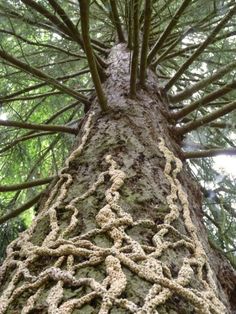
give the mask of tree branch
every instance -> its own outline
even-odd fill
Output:
[[[215,148],[217,149],[212,149],[197,151],[193,151],[183,152],[184,158],[186,159],[199,158],[212,157],[220,155],[226,155],[231,156],[236,155],[236,148]]]
[[[63,94],[61,91],[49,91],[51,92],[47,92],[40,94],[36,94],[28,96],[17,97],[13,98],[6,98],[5,100],[4,96],[0,101],[2,104],[5,103],[10,103],[15,101],[19,101],[32,100],[40,98],[45,98],[45,99],[50,96],[60,95]],[[94,90],[94,88],[86,88],[84,89],[76,90],[76,92],[93,92]]]
[[[167,61],[165,60],[172,59],[177,56],[184,56],[184,53],[187,52],[192,51],[192,50],[197,48],[202,44],[192,44],[190,45],[186,45],[188,46],[178,51],[173,52],[167,55],[161,60]],[[220,36],[215,37],[212,41],[211,44],[218,42],[216,41],[221,41],[222,39],[226,39],[232,36],[235,36],[236,34],[235,30],[230,32],[228,32]]]
[[[83,41],[80,34],[78,30],[72,22],[64,10],[59,4],[57,1],[53,0],[48,0],[48,1],[51,6],[58,14],[68,29],[72,37],[83,47]]]
[[[234,101],[213,112],[210,113],[192,122],[188,123],[185,125],[180,127],[176,127],[175,130],[179,135],[185,134],[202,126],[217,119],[218,118],[225,115],[230,112],[236,109],[236,101]]]
[[[231,129],[236,128],[236,124],[227,123],[226,121],[226,123],[222,122],[213,122],[209,124],[210,127],[224,129]]]
[[[59,47],[49,44],[40,43],[36,41],[37,42],[34,42],[23,37],[19,35],[14,32],[8,30],[0,29],[0,33],[10,34],[11,35],[24,42],[34,46],[40,47],[44,47],[55,50],[59,51],[67,55],[68,55],[79,58],[86,58],[85,55],[77,54],[64,49],[60,47]]]
[[[145,82],[146,74],[147,63],[147,59],[149,40],[150,26],[151,22],[152,8],[152,0],[146,0],[145,2],[144,19],[144,23],[143,38],[141,51],[140,66],[140,82],[141,86],[144,86]]]
[[[21,95],[27,92],[29,92],[33,90],[38,89],[47,85],[47,82],[43,83],[41,83],[33,85],[11,94],[1,97],[0,98],[0,103],[5,103],[4,102],[5,100],[16,97],[16,96]],[[77,72],[61,77],[56,77],[56,80],[60,81],[64,81],[68,79],[88,73],[89,73],[89,70],[87,69]],[[1,104],[0,105],[1,107]]]
[[[64,23],[62,23],[58,17],[47,10],[41,5],[38,3],[32,0],[21,0],[24,4],[32,8],[39,13],[45,17],[58,29],[65,34],[73,38],[73,34]]]
[[[21,190],[26,189],[37,186],[42,185],[44,185],[49,183],[56,177],[54,176],[46,178],[35,180],[30,182],[26,182],[18,184],[16,184],[8,186],[7,185],[3,186],[0,185],[0,192],[9,192]]]
[[[14,127],[26,129],[38,130],[56,132],[60,132],[73,134],[77,134],[77,130],[78,129],[60,125],[36,124],[24,122],[21,122],[9,120],[1,120],[0,118],[0,125],[3,126]]]
[[[138,67],[139,47],[139,0],[134,0],[133,5],[133,49],[131,65],[130,84],[130,93],[131,97],[135,97],[136,93],[136,84],[138,71]]]
[[[74,38],[75,41],[79,43],[82,48],[85,49],[84,43],[78,30],[70,19],[69,17],[64,10],[58,3],[57,1],[53,0],[48,0],[48,1],[52,7],[59,15],[67,27],[71,34],[72,38]],[[101,67],[106,67],[106,64],[102,58],[94,53],[94,56],[98,63],[99,69],[99,74],[104,75]],[[95,41],[97,45],[100,42],[96,41]],[[101,51],[104,53],[104,50]],[[91,46],[93,46],[92,43]]]
[[[4,51],[0,49],[0,57],[5,60],[7,61],[12,65],[18,68],[24,72],[32,74],[35,77],[55,87],[59,90],[79,100],[83,103],[89,105],[90,103],[86,97],[62,84],[47,74],[41,71],[36,68],[29,65],[15,58]]]
[[[184,11],[187,7],[192,1],[190,0],[184,0],[182,4],[173,17],[170,22],[153,47],[149,53],[147,61],[148,65],[152,62],[153,58],[155,57],[157,53],[162,47],[167,38],[177,23],[179,19],[182,15]]]
[[[166,93],[175,83],[178,79],[185,71],[196,59],[206,48],[212,42],[214,38],[224,26],[232,17],[236,12],[236,5],[233,6],[233,7],[213,30],[207,38],[186,61],[178,70],[175,74],[168,82],[165,86],[164,89]]]
[[[194,94],[196,92],[204,88],[213,82],[219,79],[226,74],[236,68],[236,61],[234,61],[225,66],[220,68],[220,69],[211,75],[206,78],[201,80],[197,83],[181,92],[178,93],[173,96],[171,94],[169,97],[169,101],[173,104],[177,103],[183,100],[188,98]]]
[[[51,23],[38,22],[39,21],[31,20],[31,19],[27,17],[27,18],[14,11],[8,9],[10,8],[8,8],[3,7],[0,3],[0,8],[3,9],[3,13],[0,12],[0,16],[1,15],[5,17],[9,17],[11,18],[18,19],[21,23],[22,21],[30,25],[36,27],[42,28],[44,30],[50,31],[54,33],[58,33],[61,36],[68,39],[68,36],[62,31],[58,28],[53,27],[55,26],[55,25]]]
[[[188,34],[192,32],[192,28],[191,27],[184,32],[184,33],[179,35],[178,38],[173,40],[173,42],[171,41],[170,45],[168,45],[167,49],[159,56],[156,59],[152,64],[152,67],[155,68],[156,68],[159,63],[167,56],[169,52],[174,50],[174,49],[180,41],[184,39]]]
[[[45,124],[47,124],[51,122],[56,118],[66,111],[77,106],[78,104],[79,106],[79,102],[77,101],[74,102],[62,108],[57,111],[49,118],[45,121]]]
[[[100,107],[101,107],[102,111],[107,111],[108,109],[107,100],[103,90],[102,87],[94,55],[90,40],[89,33],[89,0],[79,0],[81,15],[81,23],[82,33],[84,45],[85,52],[87,56],[87,59],[91,73],[91,74],[96,91]]]
[[[171,113],[171,115],[170,115],[173,119],[178,120],[184,117],[195,110],[204,105],[232,91],[236,88],[236,81],[232,81],[234,82],[228,84],[221,88],[213,92],[194,102],[180,110],[176,112]]]
[[[36,94],[28,96],[18,97],[12,98],[8,98],[4,99],[4,97],[0,100],[2,104],[5,103],[10,103],[16,101],[21,101],[32,100],[40,98],[46,98],[50,96],[53,96],[62,94],[62,92],[60,91],[52,91],[42,94]]]
[[[54,134],[54,132],[41,132],[39,133],[32,133],[19,137],[16,139],[12,141],[0,150],[0,154],[4,153],[5,152],[13,147],[19,143],[37,137],[45,136]]]
[[[41,197],[44,193],[44,191],[41,192],[27,202],[14,210],[11,211],[11,212],[4,215],[0,217],[0,225],[11,219],[16,217],[23,212],[30,208],[39,201]]]
[[[115,0],[110,0],[110,2],[112,13],[112,21],[116,29],[119,41],[120,42],[125,42],[125,39],[122,28],[118,11]]]
[[[127,27],[128,31],[128,41],[127,45],[128,49],[130,49],[131,51],[133,44],[133,17],[132,19],[133,15],[133,8],[132,1],[126,1],[126,5],[128,20],[127,25],[128,23]]]
[[[0,154],[4,153],[5,152],[13,147],[19,143],[25,141],[38,137],[50,135],[55,134],[55,132],[47,132],[49,131],[43,132],[35,133],[35,131],[31,131],[22,136],[18,137],[17,139],[13,140],[3,148],[0,150]],[[79,103],[80,102],[76,101],[62,108],[53,114],[50,118],[45,121],[45,124],[47,124],[51,122],[63,113],[68,110],[78,105]]]

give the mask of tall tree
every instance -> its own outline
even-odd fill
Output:
[[[2,239],[6,231],[29,227],[8,246],[0,271],[0,313],[101,313],[202,313],[211,314],[234,313],[236,309],[235,294],[236,275],[231,265],[235,265],[234,245],[235,219],[233,197],[233,184],[228,177],[218,178],[211,157],[220,154],[235,155],[234,137],[235,83],[234,77],[236,64],[233,55],[233,46],[236,6],[234,1],[155,0],[103,1],[9,0],[0,5],[1,61],[1,124],[2,128],[1,166],[4,179],[0,187],[2,212],[0,219]],[[29,223],[29,214],[18,216],[34,206],[35,218]],[[202,186],[194,179],[193,166]],[[191,168],[186,160],[193,160]],[[209,235],[204,225],[204,220],[208,226]]]

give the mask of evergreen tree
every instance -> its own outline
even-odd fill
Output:
[[[234,242],[235,224],[234,199],[235,193],[231,176],[218,174],[211,157],[219,155],[235,155],[235,73],[234,49],[236,1],[146,0],[118,1],[112,0],[69,0],[7,0],[0,5],[1,61],[1,95],[0,100],[1,150],[2,191],[0,226],[3,259],[0,269],[0,313],[49,313],[53,314],[84,313],[200,313],[209,314],[236,313],[235,246]],[[3,249],[10,242],[4,255]]]

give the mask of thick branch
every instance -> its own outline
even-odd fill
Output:
[[[38,133],[32,133],[19,137],[16,139],[12,141],[0,150],[0,154],[4,153],[5,152],[13,147],[19,143],[25,141],[38,137],[50,135],[54,134],[54,132],[42,132]]]
[[[206,39],[196,50],[186,61],[179,69],[175,74],[168,82],[163,90],[167,91],[173,86],[178,79],[186,70],[196,59],[206,48],[212,42],[214,38],[224,26],[232,17],[236,12],[236,4],[225,16],[218,25],[217,25]]]
[[[159,63],[169,54],[169,52],[173,51],[176,46],[177,46],[179,42],[185,38],[188,34],[192,32],[192,28],[191,27],[184,32],[184,33],[179,35],[178,38],[173,40],[174,41],[170,43],[167,48],[161,55],[156,58],[155,62],[153,62],[152,67],[155,68],[156,68]]]
[[[236,213],[234,209],[233,211],[233,208],[225,202],[222,202],[220,198],[216,195],[216,192],[213,197],[213,201],[214,200],[219,204],[221,204],[226,211],[228,211],[229,214],[236,218]],[[209,196],[209,192],[211,192],[211,189],[210,191],[205,188],[202,186],[201,185],[201,189],[203,193],[205,198],[208,198]],[[229,191],[226,192],[229,193]],[[231,191],[230,193],[232,193]]]
[[[89,103],[88,99],[86,97],[62,84],[47,74],[41,71],[36,68],[29,65],[17,59],[10,55],[6,52],[2,50],[0,50],[0,57],[5,60],[9,62],[12,65],[18,68],[24,72],[29,73],[35,77],[40,79],[49,84],[55,87],[59,90],[79,100],[83,103],[88,105]]]
[[[3,126],[14,127],[26,129],[38,130],[56,132],[60,132],[73,134],[77,134],[77,130],[78,129],[60,125],[36,124],[24,122],[21,122],[9,120],[1,120],[0,118],[0,125]]]
[[[52,7],[59,15],[62,20],[69,30],[72,35],[79,44],[83,47],[83,43],[81,37],[81,36],[78,30],[72,22],[64,10],[59,4],[58,1],[52,0],[48,0],[49,3]]]
[[[145,83],[146,74],[147,62],[148,47],[149,39],[150,27],[152,11],[152,0],[146,0],[145,2],[145,6],[144,17],[145,15],[144,23],[143,38],[141,51],[140,68],[140,84],[143,86]]]
[[[133,49],[131,66],[130,85],[130,93],[131,97],[134,97],[136,94],[136,84],[138,71],[138,67],[139,47],[139,0],[134,0],[133,7]]]
[[[215,149],[203,150],[198,151],[194,151],[184,152],[183,154],[185,159],[197,158],[212,157],[220,155],[230,155],[228,156],[236,155],[236,148],[219,148]]]
[[[127,46],[131,51],[133,44],[133,6],[131,1],[127,2],[126,1],[127,14],[128,18],[128,22],[127,25],[128,23],[127,29],[128,27],[128,41]]]
[[[208,77],[199,81],[199,82],[181,92],[176,94],[173,96],[170,95],[169,98],[170,102],[173,104],[177,103],[183,100],[188,98],[194,94],[196,92],[204,88],[213,82],[219,79],[226,74],[236,68],[236,61],[234,61],[225,66],[220,68],[220,69]]]
[[[184,11],[187,7],[192,1],[190,0],[184,0],[182,4],[173,17],[162,34],[153,47],[148,56],[148,58],[147,63],[150,64],[157,53],[161,48],[169,35],[177,23]]]
[[[47,92],[43,94],[38,94],[27,96],[12,98],[1,99],[1,103],[3,104],[4,103],[10,103],[15,101],[19,101],[32,100],[40,98],[46,98],[50,96],[53,96],[62,94],[62,92],[60,91],[49,91],[51,92]]]
[[[236,128],[236,124],[227,123],[226,121],[226,123],[222,122],[213,122],[209,124],[210,127],[224,129],[231,129]]]
[[[55,50],[59,51],[67,55],[69,55],[78,58],[85,58],[85,55],[77,54],[64,49],[60,47],[55,46],[51,44],[40,43],[38,42],[34,42],[23,37],[19,35],[14,32],[7,30],[0,29],[0,33],[4,33],[9,34],[24,42],[30,44],[28,45],[33,45],[39,47],[44,47]]]
[[[35,131],[30,131],[24,135],[17,138],[18,139],[13,140],[3,148],[0,150],[0,154],[4,153],[5,152],[13,147],[19,143],[25,141],[38,137],[44,136],[51,135],[55,134],[55,132],[47,132],[49,131],[43,132],[39,132],[35,133]],[[68,110],[78,105],[79,103],[80,102],[76,101],[62,108],[53,114],[50,118],[45,121],[45,124],[47,124],[51,122],[63,113]]]
[[[32,90],[38,89],[47,85],[47,82],[43,83],[41,83],[33,85],[11,94],[1,97],[0,98],[0,102],[2,103],[7,99],[13,98],[16,96],[21,95],[27,92],[34,91]],[[59,81],[64,81],[68,79],[88,73],[89,71],[90,70],[86,69],[78,72],[74,73],[61,77],[56,77],[56,80]]]
[[[52,0],[48,0],[48,1],[52,7],[59,15],[65,24],[68,28],[71,34],[75,41],[77,41],[81,46],[84,50],[84,43],[79,32],[77,28],[70,19],[69,17],[64,10],[59,4],[58,1]],[[107,48],[107,47],[100,42],[96,40],[92,40],[90,41],[96,45],[92,45],[93,47],[103,53],[108,53],[103,50]],[[106,67],[106,65],[102,59],[98,56],[94,54],[97,60],[100,65]],[[101,48],[101,49],[99,48],[100,46]]]
[[[96,91],[100,107],[101,107],[102,111],[106,111],[108,110],[107,101],[106,97],[102,88],[102,87],[94,55],[90,40],[89,33],[89,2],[91,1],[85,0],[79,0],[81,15],[81,23],[82,33],[84,45],[85,52],[87,56],[87,60],[90,68],[91,74]]]
[[[48,1],[52,7],[59,15],[69,30],[76,42],[78,42],[84,50],[84,43],[79,32],[77,28],[73,23],[62,7],[59,5],[58,1],[52,0],[48,0]],[[103,59],[99,56],[94,54],[95,57],[100,67],[105,67],[107,66]],[[96,46],[95,45],[99,45],[100,43],[99,41],[93,40],[95,41],[90,41],[95,43],[96,44],[94,45],[90,44],[95,48],[93,49],[97,49],[101,52],[104,53],[104,48],[103,46],[102,51]],[[99,70],[102,71],[102,69]]]
[[[52,7],[59,15],[67,27],[70,32],[73,39],[80,44],[83,49],[85,49],[85,46],[80,34],[78,30],[70,19],[69,17],[64,10],[58,3],[58,1],[52,0],[48,0],[48,1]],[[99,56],[94,54],[94,56],[98,63],[99,69],[99,73],[103,78],[104,74],[102,68],[107,66],[103,59]],[[97,46],[98,42],[96,41],[95,41]],[[95,46],[95,47],[91,44],[94,48],[98,48]],[[102,48],[102,52],[104,53],[104,51]]]
[[[0,224],[2,224],[11,219],[16,217],[23,212],[30,208],[37,203],[40,199],[44,192],[45,191],[41,192],[24,204],[12,211],[0,217]]]
[[[161,60],[165,60],[172,59],[177,56],[184,56],[185,53],[194,50],[192,49],[196,49],[202,44],[193,44],[189,45],[186,45],[188,46],[178,51],[173,52],[169,54]],[[212,41],[211,44],[215,43],[222,40],[222,39],[226,39],[230,37],[235,36],[236,32],[234,31],[230,31],[232,32],[228,32],[220,36],[215,37]]]
[[[68,40],[68,36],[56,26],[57,28],[53,27],[55,26],[54,23],[46,22],[43,21],[41,22],[34,20],[36,19],[32,20],[31,19],[22,15],[21,15],[15,11],[11,10],[8,8],[2,7],[0,3],[0,8],[4,11],[2,12],[4,13],[0,12],[0,15],[6,16],[11,18],[18,19],[21,23],[22,21],[24,22],[31,26],[39,28],[41,28],[44,30],[48,30],[54,33],[57,33],[64,38],[67,38]]]
[[[47,10],[41,5],[38,3],[32,0],[21,0],[23,3],[32,8],[39,13],[48,19],[54,26],[65,34],[71,36],[69,37],[73,37],[73,33],[69,30],[67,26],[62,23],[58,17]]]
[[[18,184],[16,184],[8,186],[0,186],[0,192],[9,192],[21,190],[26,189],[37,186],[42,185],[44,185],[49,183],[56,177],[52,176],[54,177],[50,177],[42,179],[35,180],[30,182],[26,182]]]
[[[5,103],[10,103],[16,101],[20,101],[31,100],[41,98],[45,98],[45,99],[50,96],[60,95],[63,94],[61,91],[49,91],[51,92],[47,92],[40,94],[36,94],[28,96],[25,96],[13,98],[6,98],[5,100],[4,96],[0,101],[2,104]],[[76,90],[76,92],[93,92],[94,90],[94,88],[86,88],[84,89]]]
[[[210,102],[232,91],[236,88],[236,81],[233,81],[233,82],[224,86],[224,87],[217,90],[207,95],[201,99],[197,100],[189,105],[183,108],[182,110],[172,113],[171,116],[173,118],[176,120],[180,119],[197,109],[202,106],[209,103]]]
[[[49,123],[59,116],[66,111],[77,106],[78,104],[79,106],[79,102],[77,101],[74,102],[62,108],[55,112],[54,113],[50,118],[46,120],[45,124],[48,124]]]
[[[110,0],[110,3],[112,11],[112,16],[114,25],[116,29],[119,41],[120,42],[125,42],[125,38],[123,32],[121,24],[118,10],[116,5],[116,1],[114,0]]]
[[[215,120],[220,117],[225,115],[230,112],[236,109],[236,101],[234,101],[217,110],[202,117],[181,127],[174,128],[178,134],[184,134],[196,129],[206,124]]]

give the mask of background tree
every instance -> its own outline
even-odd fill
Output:
[[[6,245],[21,231],[30,226],[28,233],[24,233],[9,246],[6,259],[1,269],[2,291],[0,313],[91,313],[95,312],[104,313],[181,313],[220,313],[234,311],[235,276],[223,256],[224,254],[235,268],[235,194],[232,176],[219,174],[214,168],[214,159],[208,158],[219,154],[235,155],[235,71],[234,50],[236,1],[157,1],[153,0],[113,1],[46,1],[22,0],[6,1],[0,5],[1,71],[0,123],[1,128],[1,209],[0,226],[3,258]],[[190,177],[190,170],[181,166],[181,161],[189,160],[193,174],[201,184],[201,192],[205,195],[202,213],[200,204],[201,194],[198,187]],[[210,244],[216,251],[210,249],[202,222],[208,227]],[[39,217],[31,223],[35,211]],[[51,185],[45,191],[45,185],[52,181]]]

